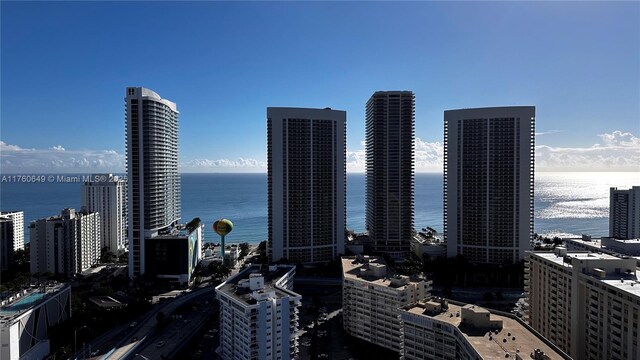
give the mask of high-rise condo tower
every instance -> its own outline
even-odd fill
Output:
[[[154,91],[141,87],[127,87],[126,92],[126,130],[128,206],[129,275],[131,279],[145,273],[145,239],[166,233],[180,220],[180,180],[178,172],[178,111],[175,103],[162,98]]]
[[[329,262],[344,252],[346,208],[346,170],[345,166],[346,148],[346,112],[338,110],[270,107],[267,111],[268,206],[268,253],[271,261],[277,261],[284,258],[292,262],[300,262],[306,264],[315,264]]]
[[[393,257],[402,257],[410,251],[410,243],[413,231],[414,207],[414,149],[415,97],[412,91],[378,91],[373,94],[366,104],[366,226],[375,251],[379,253],[385,253]]]
[[[534,202],[535,106],[514,106],[444,111],[444,231],[449,257],[464,255],[471,263],[510,264],[522,260],[533,236]]]

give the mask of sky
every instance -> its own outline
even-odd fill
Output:
[[[442,172],[443,110],[489,106],[536,105],[536,170],[541,171],[640,171],[640,2],[170,2],[1,2],[0,96],[0,171],[4,173],[96,172],[123,172],[125,167],[124,95],[126,86],[144,86],[177,103],[180,112],[179,157],[181,172],[266,172],[266,106],[333,108],[347,111],[347,170],[353,172],[364,171],[364,112],[366,100],[377,90],[413,90],[416,97],[416,172]]]

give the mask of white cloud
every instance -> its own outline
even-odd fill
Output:
[[[415,149],[415,172],[441,172],[443,165],[442,159],[444,151],[442,142],[427,142],[423,141],[419,138],[416,138],[414,143]],[[361,140],[360,144],[362,148],[355,151],[347,151],[347,157],[346,159],[348,172],[364,172],[366,164],[365,142]]]
[[[611,133],[606,133],[598,135],[602,140],[604,144],[595,144],[589,147],[555,147],[544,145],[540,145],[536,146],[536,169],[546,171],[640,171],[640,139],[629,132],[615,131]]]
[[[545,145],[536,145],[536,169],[542,171],[640,171],[640,138],[628,132],[614,131],[610,133],[598,134],[603,144],[596,144],[586,147],[556,147]],[[426,142],[416,137],[415,144],[415,150],[416,172],[441,172],[443,165],[443,144],[439,142]],[[347,170],[353,172],[364,172],[366,163],[364,142],[361,142],[362,148],[356,151],[347,151]],[[562,132],[558,129],[536,134],[539,135]]]
[[[547,130],[549,131],[540,132],[536,132],[535,135],[538,136],[546,135],[550,134],[554,134],[564,132],[561,130]]]
[[[640,171],[640,138],[628,132],[614,131],[610,133],[598,134],[601,143],[586,147],[557,147],[541,144],[536,146],[536,169],[542,171]],[[124,155],[112,150],[68,150],[60,144],[46,149],[25,148],[0,141],[0,170],[5,173],[108,172],[124,172],[126,160]],[[240,158],[236,159],[193,159],[180,164],[180,171],[189,172],[266,172],[266,161],[249,158]],[[415,172],[442,172],[444,145],[439,142],[426,142],[416,137],[415,144]],[[366,164],[365,143],[361,141],[359,150],[347,151],[347,172],[364,172]]]
[[[622,147],[626,147],[640,149],[640,138],[635,136],[628,132],[622,132],[617,130],[612,133],[606,133],[598,135],[603,141],[606,146],[613,147],[617,146]]]
[[[3,173],[54,173],[58,172],[62,173],[69,172],[123,172],[125,168],[125,161],[124,156],[113,150],[65,150],[64,146],[58,145],[45,149],[26,149],[17,145],[13,145],[0,141],[0,166]]]
[[[366,156],[364,148],[356,151],[348,151],[347,149],[346,162],[347,172],[364,172],[366,164]]]
[[[209,159],[196,159],[185,162],[180,165],[180,171],[185,172],[262,172],[266,172],[266,162],[248,158],[240,158],[236,160],[224,159],[211,160]]]
[[[11,151],[30,150],[35,150],[33,149],[24,149],[16,145],[13,145],[7,144],[3,141],[0,141],[0,151]]]

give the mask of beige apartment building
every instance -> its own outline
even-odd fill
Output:
[[[566,248],[559,247],[553,252],[529,252],[525,267],[525,289],[527,306],[526,319],[532,327],[576,360],[623,359],[640,359],[640,337],[639,333],[640,301],[640,272],[636,267],[636,259],[627,257],[623,258],[601,253],[575,252],[567,252]]]
[[[343,327],[348,334],[391,350],[399,352],[401,348],[401,326],[399,316],[401,307],[423,300],[430,296],[432,282],[424,279],[392,274],[381,257],[357,256],[357,257],[342,257],[343,281]]]
[[[403,342],[401,356],[403,360],[433,359],[442,360],[518,359],[554,360],[571,358],[555,346],[525,323],[513,315],[486,309],[475,305],[435,299],[406,306],[401,312]]]

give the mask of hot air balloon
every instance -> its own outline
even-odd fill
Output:
[[[213,230],[221,236],[221,253],[222,263],[225,264],[225,236],[232,231],[233,227],[233,223],[227,219],[219,219],[213,223]]]

